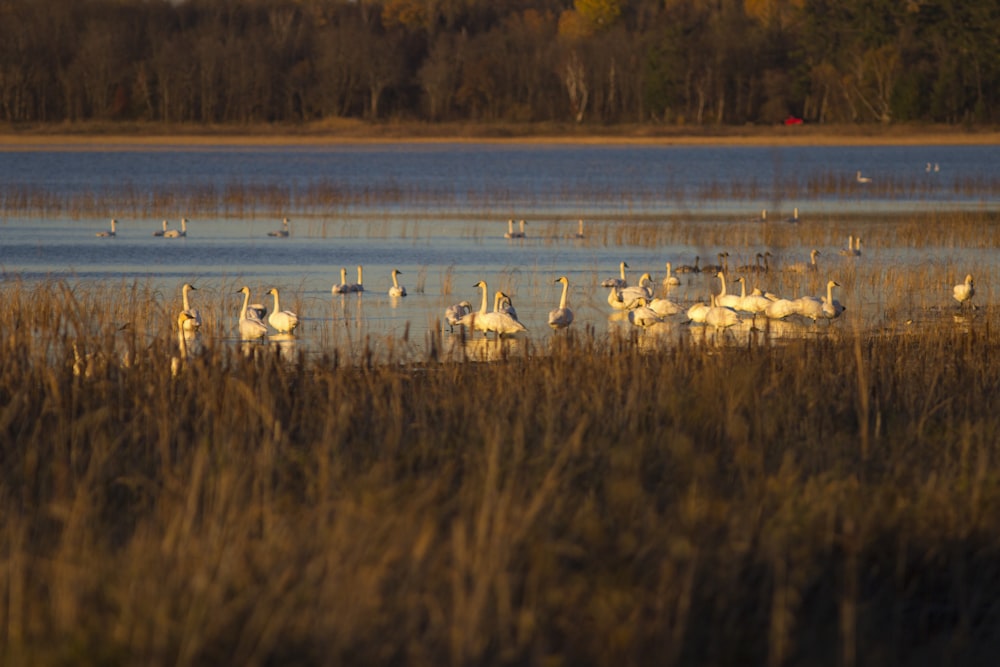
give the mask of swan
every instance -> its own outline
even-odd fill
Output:
[[[841,285],[832,279],[827,284],[827,294],[822,304],[823,315],[827,320],[831,320],[840,316],[846,309],[841,303],[833,298],[833,287],[838,287]]]
[[[242,340],[254,340],[262,338],[267,334],[267,327],[260,319],[254,310],[249,309],[250,290],[246,285],[236,292],[244,294],[244,300],[238,322],[239,332]]]
[[[513,219],[508,219],[508,231],[504,234],[504,238],[509,239],[516,238],[516,233],[514,230],[514,223]]]
[[[852,251],[853,256],[861,256],[861,238],[856,236],[853,252]]]
[[[581,239],[585,238],[583,227],[583,220],[579,218],[578,223],[578,230],[575,236],[576,239]]]
[[[824,317],[823,308],[823,301],[818,298],[810,296],[803,296],[793,301],[798,315],[811,319],[815,322],[820,318]]]
[[[498,337],[504,335],[527,331],[526,327],[506,312],[487,312],[488,287],[486,281],[478,281],[475,286],[482,288],[482,302],[480,310],[463,317],[461,321],[463,325],[470,326],[485,333],[492,331],[496,333]],[[498,292],[495,296],[495,307],[497,307],[503,292]]]
[[[399,285],[397,277],[401,272],[396,269],[392,270],[392,276],[393,286],[389,288],[388,293],[389,297],[404,297],[407,295],[405,287]]]
[[[633,302],[638,298],[651,299],[653,295],[653,290],[651,286],[652,280],[649,273],[644,273],[641,278],[637,286],[626,287],[620,290],[621,299],[626,303]],[[650,285],[645,284],[650,282]]]
[[[525,225],[528,223],[523,219],[519,219],[519,231],[517,234],[517,238],[526,238]]]
[[[815,258],[821,254],[816,248],[810,251],[810,262],[808,263],[800,262],[784,267],[784,271],[795,273],[804,273],[817,270],[818,266]]]
[[[116,227],[117,223],[116,219],[111,219],[110,224],[110,231],[105,231],[97,232],[96,236],[101,238],[116,237]]]
[[[740,273],[744,273],[759,272],[763,270],[761,263],[763,259],[763,254],[758,252],[755,256],[755,264],[747,264],[736,267],[736,271]]]
[[[741,295],[739,301],[739,305],[735,307],[738,310],[752,314],[763,313],[772,301],[760,293],[760,289],[754,290],[757,294],[746,295],[746,279],[742,276],[738,279],[741,284]]]
[[[793,213],[791,217],[786,220],[786,222],[793,223],[799,223],[799,211],[797,207],[793,209]]]
[[[160,237],[164,236],[167,232],[168,222],[165,218],[162,222],[162,230],[157,230],[153,232],[153,236]]]
[[[502,291],[498,291],[495,296],[494,312],[504,313],[509,315],[516,320],[518,319],[518,315],[512,303],[511,297]]]
[[[299,318],[294,312],[288,311],[281,311],[279,303],[279,294],[277,288],[272,288],[266,293],[273,296],[274,302],[273,312],[268,317],[269,324],[280,333],[292,333],[299,324]]]
[[[672,275],[672,266],[670,262],[666,262],[666,277],[663,279],[662,284],[664,288],[668,289],[672,287],[680,285],[680,280],[676,276]]]
[[[764,311],[764,315],[770,319],[783,319],[787,317],[798,313],[798,309],[795,302],[788,299],[780,298],[771,302]]]
[[[709,305],[700,302],[694,304],[687,310],[686,315],[689,321],[695,323],[704,324],[706,321],[706,316],[710,307]]]
[[[574,318],[574,314],[572,310],[567,307],[567,301],[569,282],[566,276],[563,276],[553,282],[563,284],[559,307],[549,312],[548,325],[554,329],[560,329],[568,327],[572,322]]]
[[[729,252],[723,252],[717,255],[720,264],[715,265],[707,265],[700,268],[701,272],[706,272],[716,274],[719,272],[728,272],[728,260]]]
[[[340,272],[341,278],[341,282],[332,286],[331,291],[334,294],[345,294],[353,291],[352,286],[346,282],[346,268],[342,267]]]
[[[445,313],[445,319],[449,326],[450,331],[454,332],[454,327],[462,324],[462,320],[472,312],[472,304],[468,301],[462,301],[446,308]]]
[[[187,233],[186,226],[187,222],[186,218],[181,218],[181,230],[173,229],[166,231],[165,229],[163,236],[166,238],[175,238],[186,237]]]
[[[705,323],[716,328],[723,329],[739,324],[741,321],[737,313],[733,308],[719,305],[716,297],[712,297],[712,305],[705,314]]]
[[[356,292],[364,292],[363,281],[363,270],[362,265],[357,265],[357,278],[358,282],[354,284],[350,285],[351,291]]]
[[[856,172],[856,181],[859,183],[863,183],[867,184],[872,182],[872,178],[864,176],[862,176],[862,172],[860,170]]]
[[[760,216],[756,218],[753,218],[752,221],[761,222],[766,222],[767,220],[767,210],[762,208]]]
[[[727,294],[725,275],[722,271],[718,271],[715,276],[720,279],[721,285],[721,292],[715,299],[717,307],[730,308],[734,308],[738,306],[740,302],[740,297],[734,294]]]
[[[838,251],[840,255],[845,256],[854,256],[854,236],[849,234],[849,242],[847,248],[843,248]]]
[[[697,273],[701,271],[699,265],[700,257],[696,256],[695,260],[694,265],[683,265],[679,266],[674,269],[674,273],[680,274],[689,273]]]
[[[633,324],[644,328],[651,326],[662,321],[661,317],[654,310],[647,306],[647,300],[644,298],[639,298],[637,307],[629,311],[628,316],[629,321]]]
[[[282,225],[281,229],[268,232],[268,236],[285,238],[290,236],[289,221],[287,217],[283,218]]]
[[[182,288],[182,301],[183,309],[181,312],[182,315],[187,315],[187,319],[184,320],[182,329],[186,331],[194,331],[199,329],[202,323],[202,319],[198,310],[191,308],[189,300],[189,292],[197,289],[186,282]]]
[[[953,298],[958,301],[960,306],[966,302],[971,300],[975,293],[973,276],[971,274],[967,274],[963,283],[958,284],[953,287]]]
[[[656,312],[658,316],[663,317],[674,315],[682,311],[679,305],[668,299],[660,298],[653,298],[646,303],[646,306]]]
[[[602,281],[601,286],[604,287],[613,287],[619,289],[627,288],[627,283],[625,271],[629,266],[626,262],[622,261],[620,264],[620,278],[609,278]]]

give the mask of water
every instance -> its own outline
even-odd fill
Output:
[[[559,303],[559,275],[569,276],[577,328],[615,329],[628,326],[613,319],[598,281],[614,274],[621,259],[630,262],[633,280],[646,270],[662,278],[664,261],[690,261],[695,253],[709,260],[716,250],[675,243],[654,247],[614,235],[625,225],[689,218],[692,224],[739,225],[765,207],[779,217],[800,206],[805,215],[852,213],[860,216],[919,210],[996,210],[995,185],[1000,183],[1000,149],[991,146],[819,147],[737,147],[549,146],[464,144],[344,145],[315,148],[226,148],[47,150],[0,152],[0,191],[10,203],[14,193],[26,190],[58,202],[91,197],[102,214],[38,216],[9,204],[0,223],[0,268],[8,279],[153,284],[163,295],[165,309],[172,309],[184,281],[195,284],[202,311],[220,320],[220,336],[235,335],[234,316],[241,302],[234,290],[247,283],[259,301],[269,286],[280,287],[283,307],[297,309],[304,319],[297,343],[308,349],[371,337],[384,340],[409,333],[415,341],[438,324],[445,305],[464,299],[479,304],[478,279],[511,294],[531,337],[549,336],[545,315]],[[274,188],[285,201],[280,212],[257,203],[235,215],[229,208],[191,217],[187,239],[153,238],[163,216],[176,228],[181,211],[165,209],[126,217],[121,202],[154,202],[165,193],[208,193],[209,200],[228,189]],[[331,296],[330,289],[344,266],[352,283],[358,263],[365,267],[365,295]],[[683,302],[706,297],[718,282],[707,276],[686,281],[673,297]],[[867,256],[917,262],[923,258],[904,249],[878,246],[875,242]],[[508,217],[528,219],[528,239],[502,239]],[[396,300],[386,296],[392,268],[398,268],[410,296]],[[316,201],[316,188],[330,187],[351,195],[330,206]],[[292,238],[271,238],[266,232],[279,228],[281,214],[292,218]],[[95,238],[113,215],[120,219],[115,239]],[[877,309],[877,296],[859,288],[850,295]],[[577,218],[586,218],[588,239],[574,240]],[[969,260],[965,254],[934,257],[948,266]],[[868,190],[853,181],[858,169],[874,179]],[[995,265],[994,253],[978,250],[974,262]],[[736,244],[744,262],[761,248],[741,248]],[[801,284],[793,289],[819,293],[823,286]],[[791,247],[784,252],[802,257],[809,248]],[[832,262],[837,247],[822,248]]]

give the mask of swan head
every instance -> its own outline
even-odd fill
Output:
[[[480,288],[486,288],[487,284],[483,281],[481,280],[474,284],[473,287]]]
[[[278,292],[277,288],[276,288],[271,287],[265,294],[277,296]]]
[[[816,249],[812,249],[810,253],[811,258],[813,258],[813,259],[817,256],[821,255],[820,251]]]
[[[402,272],[397,269],[392,270],[392,274],[393,276],[397,276],[402,274]]]
[[[723,272],[721,271],[720,271],[716,273],[716,277],[724,280],[725,277]]]
[[[827,284],[828,288],[837,287],[841,287],[840,283],[839,283],[834,280],[830,280]]]
[[[974,281],[973,282],[973,277],[971,274],[967,274],[965,278],[965,282],[967,285],[972,286]]]
[[[247,286],[243,286],[242,288],[236,291],[236,293],[244,294],[244,295],[248,296],[250,295],[250,291],[248,287]]]
[[[192,285],[188,283],[185,283],[182,287],[182,291],[197,291],[197,288],[196,288]]]
[[[568,285],[568,279],[566,276],[562,276],[554,281],[554,283],[561,283],[565,285]]]

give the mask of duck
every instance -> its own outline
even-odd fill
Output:
[[[268,323],[280,333],[292,334],[299,323],[299,319],[297,314],[291,311],[284,311],[280,309],[279,298],[279,293],[277,288],[271,288],[266,294],[273,296],[274,302],[274,306],[273,310],[268,317]]]
[[[268,232],[268,236],[273,237],[286,238],[290,236],[289,221],[287,217],[282,219],[282,226],[280,229],[271,231]]]
[[[569,282],[567,276],[562,276],[553,282],[562,284],[562,290],[558,308],[550,311],[548,318],[548,323],[550,327],[557,330],[568,327],[573,321],[574,317],[574,313],[567,305]]]
[[[974,282],[972,274],[967,274],[963,283],[956,284],[953,288],[953,298],[958,302],[960,307],[967,302],[969,302],[975,294]]]
[[[346,282],[346,268],[342,267],[340,272],[341,282],[333,285],[330,291],[334,294],[345,294],[354,291],[351,285]]]
[[[110,224],[110,230],[101,231],[96,233],[96,237],[103,238],[115,237],[116,233],[117,219],[111,219]]]
[[[246,285],[236,292],[244,294],[244,300],[238,322],[238,326],[241,339],[246,340],[255,340],[265,337],[268,331],[267,327],[257,315],[256,311],[249,308],[250,290]]]
[[[407,294],[405,287],[399,285],[397,276],[402,273],[395,268],[392,272],[392,276],[393,286],[389,288],[388,293],[389,297],[405,297]]]

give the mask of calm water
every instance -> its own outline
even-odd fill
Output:
[[[578,318],[573,327],[618,328],[597,282],[615,273],[620,260],[630,263],[633,279],[646,270],[662,278],[664,261],[689,262],[695,253],[710,257],[716,249],[673,246],[652,248],[609,239],[609,230],[640,220],[647,224],[672,216],[690,215],[693,224],[740,220],[766,209],[780,216],[799,206],[805,215],[834,211],[876,216],[888,210],[962,209],[995,210],[999,203],[988,194],[1000,180],[1000,150],[996,147],[791,147],[783,148],[601,147],[437,144],[425,145],[332,146],[315,149],[204,148],[177,150],[60,150],[0,152],[0,192],[32,191],[59,200],[91,194],[107,204],[107,214],[93,217],[27,217],[6,213],[0,224],[0,266],[7,279],[132,282],[148,281],[163,294],[164,306],[171,311],[184,281],[196,284],[195,302],[218,321],[218,336],[233,335],[239,285],[248,283],[258,301],[269,286],[280,287],[283,307],[296,309],[306,319],[297,341],[310,348],[363,338],[400,336],[407,329],[415,341],[440,320],[444,306],[462,299],[479,304],[478,279],[511,293],[531,336],[549,336],[544,318],[560,297],[556,277],[567,274],[573,285],[570,300]],[[165,210],[137,219],[120,215],[120,201],[148,192],[222,190],[236,186],[281,189],[289,198],[282,214],[292,218],[292,238],[276,239],[266,235],[281,222],[276,212],[250,209],[241,215],[192,216],[187,239],[152,238],[163,217],[175,227],[184,211]],[[351,193],[398,193],[392,198],[359,196],[327,210],[302,196],[318,186],[334,186]],[[365,296],[331,297],[330,288],[344,266],[352,283],[358,263],[365,267]],[[674,295],[681,302],[705,297],[718,282],[701,277],[688,282]],[[397,267],[410,296],[396,301],[386,297],[390,270]],[[528,218],[528,239],[504,240],[507,217]],[[112,215],[120,219],[117,238],[94,237]],[[588,240],[572,240],[577,218],[586,218]],[[872,245],[867,257],[898,258],[893,249]],[[853,175],[860,170],[875,181],[869,189],[856,185]],[[974,258],[977,263],[997,263],[988,251]],[[946,265],[961,258],[935,257]],[[821,249],[835,258],[837,247]]]

